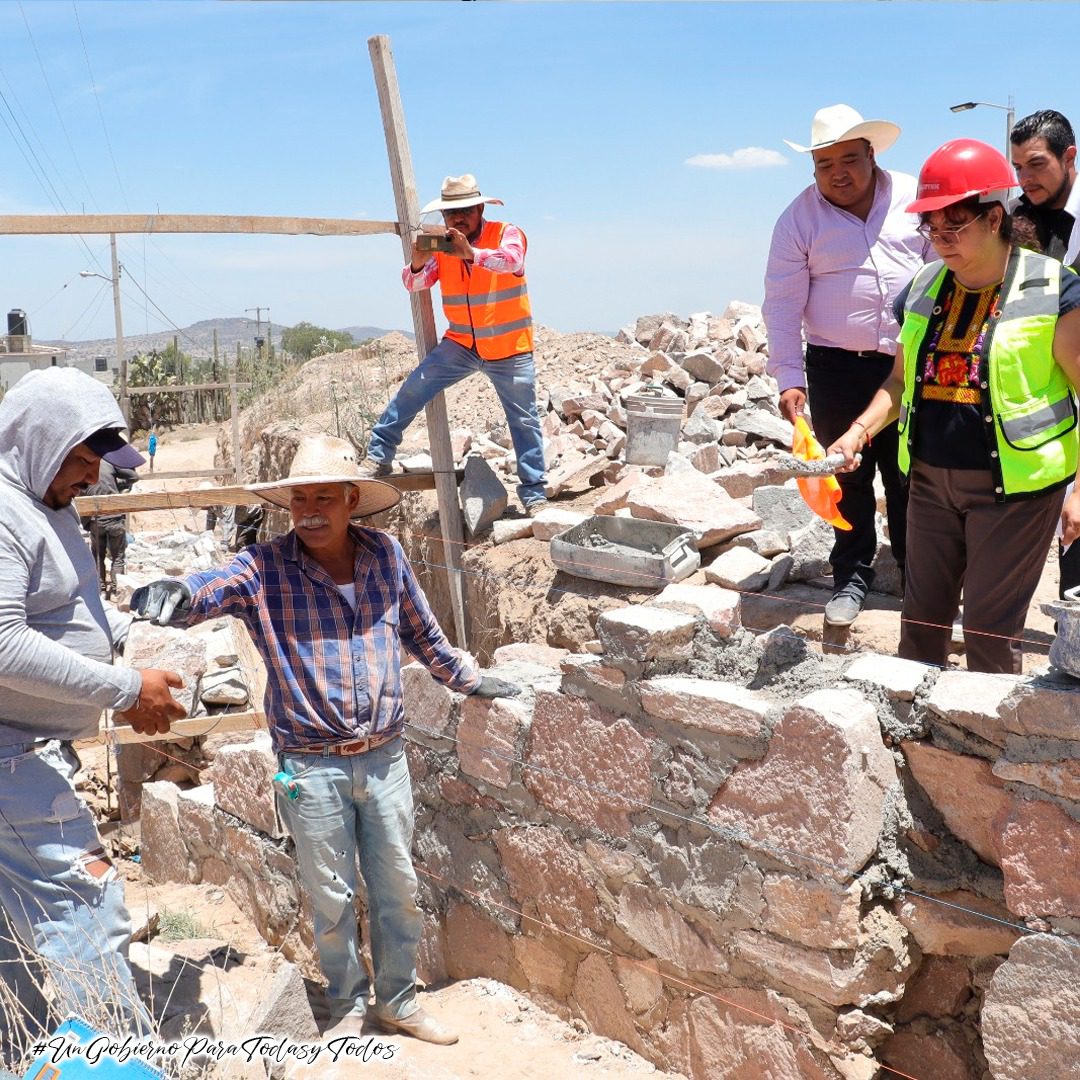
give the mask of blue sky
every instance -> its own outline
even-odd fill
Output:
[[[1080,40],[1080,5],[1061,3],[511,3],[477,2],[253,3],[0,0],[0,137],[5,144],[0,182],[0,213],[93,212],[229,213],[394,218],[393,200],[366,38],[379,32],[391,36],[422,202],[434,197],[444,174],[476,173],[483,191],[506,200],[500,214],[528,232],[530,289],[537,320],[564,331],[617,328],[650,311],[721,311],[732,298],[760,302],[769,235],[777,214],[810,181],[809,162],[781,140],[807,141],[814,110],[841,101],[905,129],[881,163],[912,173],[938,144],[965,135],[1003,145],[1006,113],[988,107],[953,115],[948,105],[972,99],[1005,104],[1013,94],[1018,118],[1039,108],[1057,107],[1080,124],[1080,91],[1068,60],[1068,44]],[[188,237],[120,237],[125,329],[132,334],[168,328],[133,281],[178,325],[269,305],[274,323],[409,326],[398,238]],[[37,339],[108,337],[113,325],[108,285],[78,276],[83,269],[108,271],[108,237],[41,237],[2,237],[0,308],[25,308]],[[718,157],[711,167],[688,163],[701,155]]]

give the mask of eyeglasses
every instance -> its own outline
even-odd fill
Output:
[[[933,243],[955,243],[959,234],[980,219],[982,215],[978,215],[962,225],[958,226],[950,226],[942,228],[936,228],[927,224],[922,224],[915,229],[921,236]]]
[[[473,205],[466,207],[455,207],[441,210],[444,220],[454,216],[469,216],[474,210],[478,209],[478,206]]]

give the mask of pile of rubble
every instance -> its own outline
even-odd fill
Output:
[[[764,325],[758,307],[736,301],[720,316],[700,312],[684,319],[670,313],[643,316],[616,336],[629,350],[587,379],[537,387],[549,477],[547,494],[551,499],[586,482],[604,488],[589,510],[596,514],[613,514],[683,525],[694,533],[699,549],[711,549],[707,580],[745,591],[778,588],[787,581],[813,581],[828,576],[833,529],[809,513],[788,470],[793,426],[779,415],[777,384],[766,372],[767,354]],[[530,536],[546,541],[590,516],[585,510],[551,507],[532,522],[503,516],[507,503],[504,487],[480,464],[485,462],[509,480],[517,466],[504,424],[480,436],[459,428],[452,433],[455,458],[467,468],[461,497],[470,534],[479,535],[491,525],[495,544]],[[627,464],[628,404],[644,393],[659,393],[683,407],[677,442],[661,466]],[[900,593],[899,576],[881,519],[876,588],[882,592]],[[403,461],[404,469],[430,468],[430,458],[423,454]]]

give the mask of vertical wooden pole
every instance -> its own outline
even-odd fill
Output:
[[[368,39],[383,123],[404,257],[409,260],[412,249],[412,228],[419,220],[419,205],[403,110],[389,38],[383,34]],[[462,569],[464,542],[463,520],[458,497],[444,395],[440,393],[426,408],[426,417],[438,499],[441,533],[448,569],[448,580],[458,646],[467,649],[467,632]],[[418,357],[422,360],[437,342],[430,290],[410,294]]]
[[[233,480],[235,486],[239,486],[243,483],[241,461],[241,455],[237,377],[235,373],[230,383],[229,388],[231,419],[234,479]]]

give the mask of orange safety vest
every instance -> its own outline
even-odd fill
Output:
[[[449,325],[445,336],[474,351],[485,360],[494,361],[533,351],[532,317],[525,276],[488,270],[442,252],[436,255],[444,315]],[[501,222],[485,221],[476,247],[490,250],[500,246],[505,225]]]

